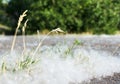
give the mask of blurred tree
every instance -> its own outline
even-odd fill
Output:
[[[0,23],[5,24],[6,21],[4,20],[8,19],[6,17],[6,12],[5,12],[7,5],[7,3],[3,3],[3,0],[0,0]]]
[[[117,30],[119,29],[120,25],[120,0],[10,0],[7,7],[6,11],[8,15],[11,19],[10,19],[12,27],[14,27],[15,29],[17,22],[18,18],[23,11],[27,9],[29,10],[28,17],[27,17],[29,20],[27,33],[33,33],[37,31],[37,30],[41,30],[46,29],[50,30],[57,27],[61,27],[63,29],[68,31],[69,32],[79,32],[77,33],[83,32],[87,32],[91,31],[94,33],[105,33],[109,34],[113,33]]]
[[[31,3],[31,1],[33,2],[33,0],[15,0],[10,0],[6,9],[6,11],[8,15],[11,20],[11,25],[12,23],[11,28],[12,26],[12,32],[13,30],[14,32],[16,27],[20,14],[22,14],[27,8],[28,10]]]
[[[61,27],[63,30],[67,30],[69,32],[73,32],[78,31],[78,32],[82,31],[81,29],[82,23],[81,16],[82,12],[81,8],[82,8],[80,3],[79,0],[66,0],[68,1],[64,0],[37,0],[37,1],[31,4],[30,9],[31,7],[30,14],[31,16],[29,17],[31,25],[30,23],[29,28],[31,28],[35,33],[37,29],[42,30],[48,28],[46,29],[50,30],[57,27]],[[35,11],[32,10],[37,10]]]
[[[8,14],[12,16],[15,20],[18,20],[18,18],[22,12],[23,13],[26,9],[29,9],[30,1],[31,0],[10,0],[10,2],[8,4],[7,10],[6,10]]]
[[[0,0],[0,8],[2,4],[2,0]]]
[[[86,25],[84,25],[84,28],[88,29],[87,28],[92,30],[93,31],[95,32],[93,33],[106,33],[108,34],[113,33],[119,28],[117,27],[119,22],[120,22],[120,10],[119,12],[120,8],[120,1],[118,0],[114,1],[116,0],[98,0],[100,1],[96,0],[90,0],[92,1],[87,4],[89,5],[85,5],[84,9],[85,7],[84,12],[85,12],[83,18],[85,19],[83,19]]]
[[[3,0],[0,0],[0,33],[5,33],[10,31],[10,28],[7,26],[5,25],[9,25],[9,21],[10,21],[8,17],[7,16],[6,10],[5,12],[7,6],[7,2],[5,3],[4,4]],[[4,0],[4,1],[5,1],[6,0]]]

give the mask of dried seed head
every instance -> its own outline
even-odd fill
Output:
[[[58,32],[63,33],[65,33],[62,29],[58,28],[55,29],[51,31],[53,32],[57,32],[58,34]]]
[[[27,10],[25,11],[24,11],[22,15],[21,14],[18,21],[18,25],[19,27],[24,17],[28,15],[26,14],[28,10]]]

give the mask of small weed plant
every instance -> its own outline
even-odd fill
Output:
[[[66,56],[71,54],[73,57],[72,52],[73,54],[72,50],[73,51],[75,47],[83,45],[84,44],[80,41],[76,39],[75,39],[72,45],[69,47],[68,48],[64,53],[65,55]]]
[[[30,66],[38,62],[40,59],[35,59],[34,57],[38,51],[41,46],[41,45],[43,42],[47,37],[49,35],[55,32],[56,33],[60,33],[58,32],[65,33],[64,31],[59,28],[54,29],[47,34],[39,43],[38,45],[32,53],[26,56],[26,47],[25,34],[25,30],[27,25],[28,19],[27,19],[24,24],[22,28],[22,32],[23,42],[23,50],[21,56],[21,57],[17,62],[13,68],[9,68],[6,62],[6,61],[3,60],[2,64],[1,65],[1,72],[3,73],[7,71],[12,71],[13,72],[26,69],[29,69]],[[14,47],[16,42],[17,34],[18,31],[23,20],[26,15],[27,17],[27,11],[28,10],[24,11],[22,15],[20,15],[16,29],[13,39],[12,45],[11,48],[11,53],[10,51],[11,55],[14,51]]]
[[[22,32],[23,44],[23,50],[21,54],[19,59],[13,64],[15,65],[10,67],[10,66],[3,58],[3,62],[1,64],[1,72],[3,73],[7,71],[16,72],[16,71],[25,70],[29,71],[30,67],[35,64],[39,62],[40,61],[40,57],[39,59],[35,57],[39,51],[39,49],[41,46],[43,42],[50,34],[55,33],[60,33],[58,32],[62,33],[66,33],[64,31],[59,28],[54,29],[47,34],[44,38],[40,40],[36,48],[31,52],[27,53],[26,48],[25,32],[27,24],[27,23],[29,20],[27,19],[24,24],[22,28]],[[66,50],[62,52],[62,55],[65,59],[68,55],[69,56],[73,57],[73,53],[76,47],[83,45],[84,44],[80,41],[76,39],[75,39],[72,45],[67,47],[67,48]],[[10,52],[11,54],[11,56],[14,51],[14,47],[16,42],[17,34],[18,29],[19,29],[22,22],[25,16],[27,16],[27,10],[21,15],[20,16],[20,17],[18,21],[18,26],[17,24],[16,30],[14,35],[12,44],[11,48],[11,52]],[[85,60],[89,60],[86,58],[85,58],[81,55],[80,54],[79,59]],[[59,49],[58,47],[58,51],[60,51]]]

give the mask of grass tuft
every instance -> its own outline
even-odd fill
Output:
[[[71,54],[72,57],[73,55],[72,56],[72,51],[73,51],[75,47],[83,45],[84,44],[80,41],[76,39],[75,39],[73,43],[70,47],[69,46],[65,52],[64,51],[65,56],[66,58],[66,56]]]
[[[6,72],[7,68],[6,64],[3,60],[3,62],[1,66],[1,71],[2,73]]]
[[[25,55],[27,54],[26,49],[25,34],[25,30],[27,25],[28,19],[27,19],[24,24],[22,28],[22,32],[23,42],[23,49],[20,59],[18,59],[17,64],[16,62],[14,67],[13,65],[13,68],[8,67],[10,68],[8,68],[6,63],[4,62],[6,61],[3,62],[1,67],[2,71],[1,69],[2,72],[9,71],[15,72],[16,71],[20,70],[29,69],[30,66],[38,62],[39,60],[40,59],[35,59],[34,57],[38,51],[38,50],[43,42],[48,36],[49,35],[53,33],[66,33],[64,31],[59,28],[54,29],[51,31],[41,40],[40,41],[38,45],[35,49],[33,53],[32,54],[30,53],[29,55]],[[21,23],[23,20],[26,15],[27,17],[27,10],[23,12],[24,13],[20,15],[16,29],[13,40],[11,48],[11,54],[13,52],[16,40],[18,30],[20,27]]]

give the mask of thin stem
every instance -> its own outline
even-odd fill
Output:
[[[23,19],[26,15],[27,10],[25,11],[24,11],[22,15],[20,15],[17,26],[14,36],[11,48],[11,54],[13,50],[15,45],[16,38],[18,29],[20,28],[21,23]]]
[[[43,42],[48,36],[49,35],[54,31],[52,31],[48,33],[39,43],[33,54],[34,57],[37,52],[39,48]]]

